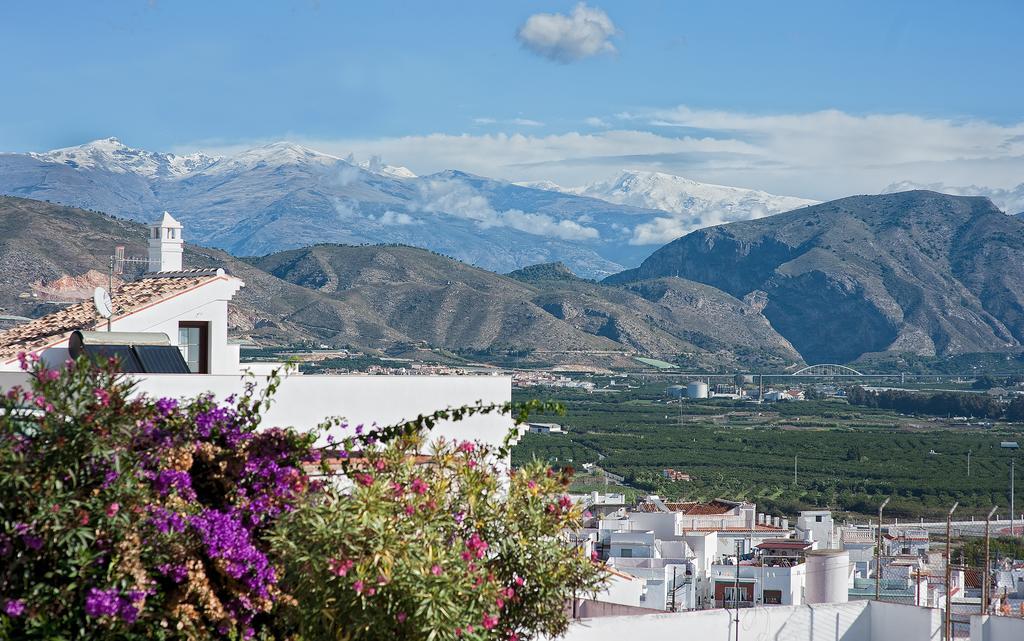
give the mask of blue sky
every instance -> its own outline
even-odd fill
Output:
[[[333,153],[379,154],[422,173],[450,166],[510,179],[552,179],[571,184],[605,177],[623,167],[665,170],[701,179],[815,197],[879,189],[898,180],[1011,187],[1024,180],[1024,38],[1024,2],[614,2],[307,2],[124,2],[8,2],[0,6],[0,57],[3,61],[5,96],[0,102],[0,150],[39,151],[113,135],[132,146],[158,150],[223,152],[277,139],[291,139]]]

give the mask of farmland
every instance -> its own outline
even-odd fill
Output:
[[[886,514],[903,518],[942,516],[955,500],[961,503],[960,514],[982,516],[994,505],[1005,513],[1008,503],[1009,452],[999,447],[1001,440],[1024,440],[1024,426],[1004,423],[986,426],[958,424],[942,419],[901,415],[892,411],[848,405],[841,401],[807,401],[758,406],[725,401],[669,402],[662,396],[662,386],[648,385],[637,389],[591,394],[562,390],[522,395],[564,402],[568,414],[559,419],[569,431],[562,435],[527,434],[513,452],[514,464],[534,457],[580,469],[584,463],[597,463],[602,469],[623,476],[628,487],[673,498],[706,499],[717,497],[752,500],[770,509],[791,513],[816,507],[872,515],[885,497],[892,497]],[[669,482],[660,472],[669,467],[693,475],[691,482]],[[580,489],[597,489],[602,478],[588,475],[580,479]],[[971,471],[967,477],[967,451],[971,451]],[[798,468],[794,483],[794,458]]]

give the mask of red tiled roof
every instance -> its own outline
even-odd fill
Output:
[[[688,515],[719,515],[728,513],[740,505],[739,504],[716,499],[706,503],[694,501],[680,502],[664,502],[665,506],[672,512],[677,512]],[[652,502],[646,501],[641,503],[637,507],[637,511],[646,512],[657,512],[661,510]]]
[[[766,549],[790,549],[801,550],[810,547],[812,544],[808,542],[791,539],[770,539],[764,541],[756,546],[757,548]]]
[[[98,314],[92,300],[75,304],[53,313],[0,332],[0,359],[9,360],[20,352],[37,352],[49,346],[62,342],[72,331],[94,329],[107,321]],[[112,300],[114,311],[114,321],[158,303],[226,276],[211,270],[189,270],[181,272],[161,273],[123,284],[116,292]]]

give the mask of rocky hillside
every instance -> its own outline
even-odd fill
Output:
[[[695,364],[767,364],[784,366],[800,359],[790,344],[773,331],[757,308],[713,288],[680,279],[664,279],[618,287],[580,279],[562,265],[538,265],[502,276],[426,250],[397,245],[375,246],[321,245],[241,260],[219,250],[189,245],[185,253],[185,267],[222,266],[246,282],[230,309],[233,334],[263,343],[292,343],[302,340],[382,349],[410,343],[451,350],[512,350],[533,352],[539,360],[559,361],[576,358],[564,353],[621,354],[625,362],[631,352],[668,358],[687,353]],[[125,244],[127,256],[145,256],[146,227],[93,212],[18,198],[0,197],[0,315],[36,316],[53,310],[56,304],[89,296],[96,284],[105,284],[107,259],[114,245]]]
[[[924,190],[881,195],[850,197],[759,220],[739,222],[695,231],[657,250],[637,268],[609,277],[608,283],[627,284],[674,276],[704,283],[761,307],[774,328],[791,342],[807,362],[850,362],[870,352],[894,351],[936,355],[1018,350],[1024,342],[1024,221],[1002,213],[987,198],[950,196]]]
[[[503,277],[420,249],[404,246],[360,246],[320,245],[252,259],[253,264],[277,277],[331,296],[365,323],[394,328],[413,339],[452,349],[530,349],[543,359],[564,351],[626,351],[672,358],[685,352],[700,364],[758,362],[780,366],[800,360],[798,354],[772,328],[755,308],[711,287],[678,279],[617,287],[580,279],[561,264],[532,266]],[[356,335],[360,328],[342,329]]]

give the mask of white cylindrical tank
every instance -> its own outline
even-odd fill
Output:
[[[707,383],[700,381],[692,381],[687,386],[687,397],[693,399],[708,399],[709,391]]]
[[[826,603],[846,603],[849,598],[848,588],[850,561],[848,551],[832,549],[810,550],[806,554],[806,600],[807,604]]]

